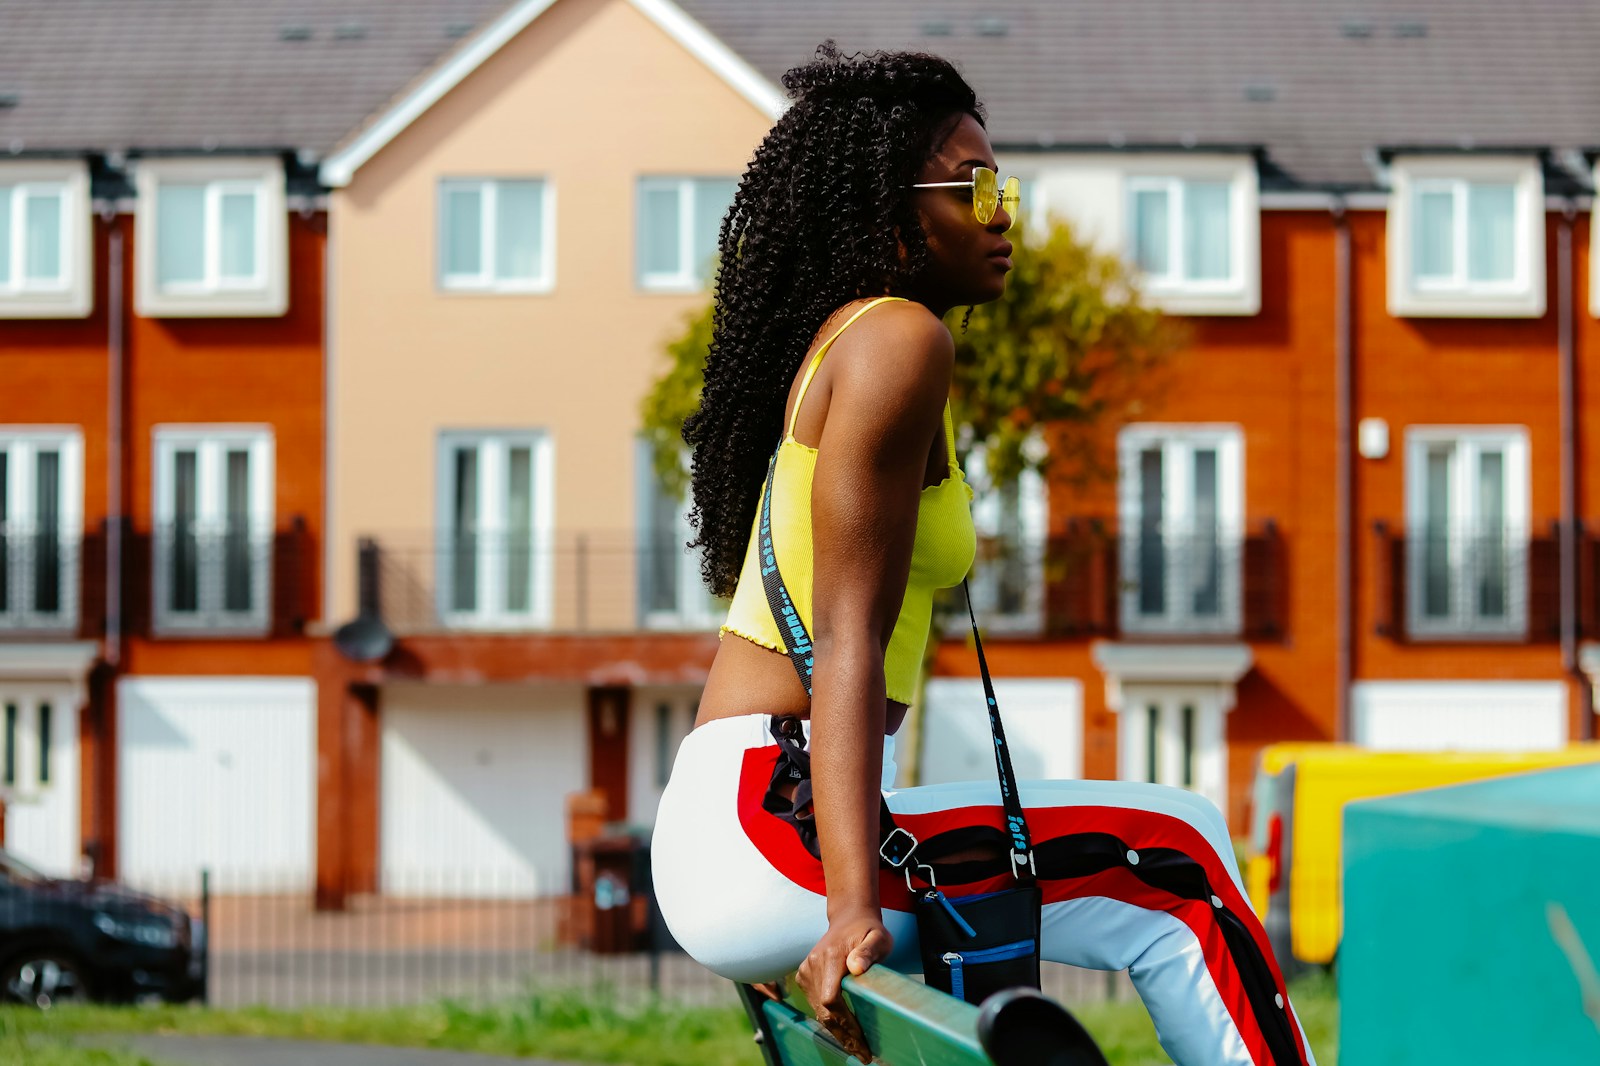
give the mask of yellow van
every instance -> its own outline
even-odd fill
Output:
[[[1576,744],[1559,750],[1524,752],[1383,752],[1346,744],[1284,743],[1263,748],[1253,784],[1245,877],[1251,901],[1265,927],[1281,965],[1290,971],[1334,962],[1342,931],[1341,879],[1343,807],[1351,801],[1564,765],[1600,761],[1600,744]]]

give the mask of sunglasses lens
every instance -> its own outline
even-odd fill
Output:
[[[995,213],[999,200],[998,177],[995,172],[983,167],[975,167],[973,171],[973,204],[975,216],[980,224],[987,224]]]
[[[1008,178],[1004,184],[1001,194],[1000,201],[1010,220],[1011,228],[1016,225],[1020,211],[1020,179],[1013,176]]]

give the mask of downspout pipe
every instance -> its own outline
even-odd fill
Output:
[[[106,575],[104,660],[113,670],[120,664],[122,607],[123,491],[122,479],[124,443],[123,423],[125,362],[124,303],[124,235],[117,207],[111,206],[106,217],[108,225],[108,357]]]
[[[1344,198],[1335,198],[1329,209],[1335,228],[1335,404],[1335,462],[1336,554],[1334,571],[1336,614],[1336,700],[1335,741],[1351,740],[1350,690],[1353,671],[1353,602],[1354,594],[1353,540],[1354,532],[1352,443],[1353,437],[1353,371],[1352,326],[1353,301],[1351,236]]]
[[[1569,198],[1564,204],[1557,232],[1557,313],[1559,360],[1560,505],[1559,528],[1559,609],[1562,670],[1573,679],[1578,695],[1579,715],[1577,740],[1593,739],[1592,689],[1578,661],[1578,569],[1577,565],[1578,495],[1574,268],[1572,232],[1577,207]]]

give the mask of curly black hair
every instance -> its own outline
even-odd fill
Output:
[[[767,463],[780,437],[788,389],[818,330],[834,311],[851,300],[891,293],[925,267],[928,246],[907,190],[944,135],[963,113],[984,121],[975,93],[948,60],[912,52],[870,52],[845,56],[830,40],[818,47],[814,61],[789,70],[781,80],[794,101],[756,150],[720,229],[711,339],[699,409],[684,423],[683,438],[692,449],[690,518],[698,533],[689,547],[703,549],[702,577],[715,595],[731,596],[739,577]]]

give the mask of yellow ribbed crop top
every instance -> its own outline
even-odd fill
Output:
[[[930,628],[933,590],[960,584],[975,559],[976,537],[970,509],[972,494],[957,463],[952,419],[948,402],[943,410],[949,473],[939,484],[922,489],[907,587],[884,660],[887,699],[910,704]],[[802,381],[788,428],[780,444],[774,467],[771,505],[772,541],[780,573],[807,631],[813,633],[813,591],[811,493],[817,450],[799,442],[793,434],[800,407],[816,370],[834,341],[872,306],[901,298],[883,297],[863,305],[818,349]],[[768,604],[760,573],[757,530],[760,520],[758,507],[745,560],[721,635],[730,632],[777,652],[785,648]]]

